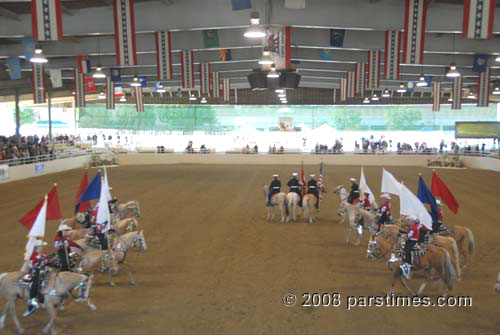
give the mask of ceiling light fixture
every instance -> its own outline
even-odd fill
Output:
[[[106,78],[106,74],[102,71],[102,67],[99,63],[96,68],[96,70],[92,76],[94,78]]]
[[[197,99],[195,95],[193,94],[191,94],[189,100],[192,101],[196,101]]]
[[[377,94],[373,94],[371,100],[374,101],[378,101],[379,100],[379,96],[378,98]]]
[[[448,97],[448,102],[452,102],[453,101],[453,97],[450,95],[449,99]]]
[[[457,70],[456,64],[455,63],[451,63],[450,66],[448,73],[447,72],[446,76],[452,78],[459,77],[460,75],[460,74]]]
[[[425,78],[423,74],[421,74],[419,80],[416,84],[417,87],[426,87],[427,85],[427,81],[426,83]]]
[[[273,63],[273,59],[272,59],[270,51],[266,50],[264,50],[262,54],[262,56],[258,63],[261,65],[272,65]]]
[[[106,98],[103,92],[100,92],[98,96],[98,99],[105,99]]]
[[[141,86],[141,82],[140,82],[138,77],[135,76],[133,79],[133,82],[130,83],[130,86],[136,87],[140,87]]]
[[[206,104],[207,102],[207,101],[205,97],[203,97],[200,102],[203,104]]]
[[[406,90],[405,86],[402,82],[397,90],[398,93],[405,93],[406,91]]]
[[[283,89],[276,89],[275,92],[278,93],[285,93],[285,90]]]
[[[497,56],[495,60],[496,62],[500,62],[500,56]]]
[[[498,86],[496,87],[495,87],[493,92],[491,93],[494,95],[500,95],[500,87]]]
[[[391,96],[390,93],[388,89],[385,89],[383,93],[382,92],[382,97],[387,98]]]
[[[286,100],[281,100],[281,103],[284,104],[288,103],[289,102],[285,99]]]
[[[251,13],[250,22],[250,27],[245,31],[244,36],[248,38],[262,38],[266,36],[264,29],[260,26],[260,22],[259,13],[255,11]]]
[[[166,91],[164,87],[161,83],[158,83],[157,87],[156,92],[161,93],[165,93]]]
[[[277,95],[279,96],[277,97],[282,98],[286,98],[286,94],[285,93],[281,93]]]
[[[43,52],[42,49],[38,48],[36,48],[33,56],[30,60],[30,62],[37,63],[46,63],[49,61],[43,56]]]
[[[365,104],[369,104],[370,102],[371,101],[367,98],[369,97],[365,97],[364,101],[362,102]]]
[[[467,95],[467,99],[476,99],[476,97],[473,92],[469,92],[468,97]]]
[[[272,64],[271,69],[271,70],[267,75],[268,78],[279,78],[279,74],[276,70],[275,64]]]
[[[126,102],[127,100],[125,96],[123,96],[118,100],[121,102]]]

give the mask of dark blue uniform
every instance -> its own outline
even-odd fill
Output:
[[[271,183],[268,190],[268,199],[267,206],[271,206],[271,199],[273,195],[281,192],[281,183],[278,179],[274,179]]]
[[[288,181],[287,185],[290,189],[289,192],[294,192],[298,194],[299,196],[299,206],[301,206],[302,200],[302,185],[299,184],[301,183],[297,180],[298,179],[294,177]]]
[[[313,179],[312,179],[308,181],[307,188],[307,194],[312,194],[316,196],[316,202],[315,206],[317,210],[319,207],[319,192],[318,188],[317,181]]]

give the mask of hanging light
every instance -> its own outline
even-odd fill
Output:
[[[495,61],[500,62],[500,55],[496,57]]]
[[[164,87],[161,83],[158,83],[157,87],[156,92],[161,93],[165,93],[166,91]]]
[[[192,101],[196,101],[197,99],[195,95],[193,94],[191,94],[189,100]]]
[[[270,51],[266,50],[264,50],[261,58],[258,63],[261,65],[272,65],[273,63],[273,58],[272,60]]]
[[[76,92],[74,91],[73,90],[72,95],[76,95]]]
[[[445,75],[448,77],[454,78],[455,77],[459,77],[460,75],[460,74],[457,70],[456,64],[455,63],[451,63],[450,66],[448,73]]]
[[[279,78],[279,74],[276,70],[275,64],[274,63],[271,67],[271,70],[267,75],[268,78]]]
[[[426,83],[425,78],[423,74],[421,74],[419,78],[419,80],[416,84],[417,87],[426,87],[427,85],[427,81]]]
[[[141,86],[141,82],[140,82],[138,77],[134,77],[133,80],[134,81],[129,84],[134,87],[138,87]]]
[[[37,63],[46,63],[49,61],[43,56],[43,52],[42,49],[38,48],[36,49],[35,49],[33,57],[30,60],[30,62]]]
[[[286,94],[285,93],[281,93],[277,95],[279,96],[277,97],[282,98],[286,98]]]
[[[102,71],[102,67],[99,63],[96,68],[96,70],[92,76],[94,77],[92,78],[106,78],[106,74]]]
[[[285,90],[283,89],[276,89],[275,92],[279,94],[284,93],[285,93]]]
[[[498,86],[497,86],[493,89],[495,90],[491,93],[494,95],[500,95],[500,87]]]
[[[453,101],[453,97],[451,94],[449,98],[448,97],[448,102],[452,102]]]
[[[476,99],[476,96],[472,93],[474,92],[469,92],[468,97],[467,95],[467,99]]]
[[[251,13],[250,22],[250,27],[245,31],[244,36],[248,38],[262,38],[266,36],[264,29],[260,26],[260,22],[259,13],[255,11]]]
[[[125,96],[124,95],[118,100],[121,102],[126,102],[127,100]]]
[[[106,98],[104,93],[102,92],[100,92],[98,96],[98,99],[105,99]]]
[[[284,104],[288,103],[289,102],[285,99],[286,100],[281,100],[281,103]]]
[[[369,97],[365,97],[364,101],[362,102],[365,104],[369,104],[370,102],[371,101],[367,98]]]
[[[200,102],[203,104],[206,104],[207,102],[207,101],[205,97],[203,97]]]
[[[405,86],[402,82],[397,90],[398,93],[405,93],[406,91],[406,90]]]
[[[378,98],[377,94],[373,94],[371,100],[374,101],[378,101],[379,100],[379,96]]]
[[[391,96],[389,90],[387,89],[385,89],[382,94],[381,96],[385,98],[387,98]]]

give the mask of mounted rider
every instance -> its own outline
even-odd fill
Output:
[[[80,249],[83,251],[81,247],[68,237],[65,237],[64,235],[66,231],[72,230],[72,228],[65,224],[61,224],[58,228],[54,242],[54,247],[56,248],[58,257],[60,261],[60,271],[71,271],[71,264],[70,259],[71,247],[75,247]]]
[[[380,198],[384,199],[379,209],[380,217],[377,223],[380,230],[380,225],[384,224],[392,222],[391,221],[391,206],[390,202],[391,198],[389,194],[387,193],[382,193]]]
[[[414,216],[409,216],[406,221],[410,223],[408,232],[406,234],[406,239],[404,249],[404,255],[403,264],[399,266],[403,272],[403,274],[408,280],[409,278],[412,265],[412,257],[411,252],[420,239],[420,230],[421,226],[420,226],[418,218]]]
[[[41,289],[41,273],[44,269],[47,264],[48,260],[48,256],[42,251],[43,246],[47,245],[47,243],[41,240],[36,239],[34,249],[31,255],[28,263],[30,270],[30,279],[28,307],[26,311],[22,314],[25,317],[29,316],[39,308],[39,302],[43,303],[43,297],[40,293]]]
[[[293,173],[292,174],[292,178],[288,181],[287,185],[289,188],[289,192],[293,192],[298,194],[299,198],[298,206],[302,206],[302,186],[301,182],[297,179],[299,173],[295,172]]]
[[[279,176],[278,174],[274,174],[273,177],[273,179],[270,184],[268,190],[268,197],[266,206],[268,207],[272,207],[271,200],[273,195],[281,192],[281,183],[279,179],[278,180]]]
[[[364,210],[369,211],[371,210],[372,205],[369,198],[370,197],[370,193],[368,192],[364,192],[364,197],[361,202],[361,205]]]
[[[438,214],[438,218],[437,222],[433,222],[432,225],[432,233],[439,233],[439,231],[443,229],[443,211],[441,205],[441,201],[438,199],[436,199],[437,208]]]
[[[307,194],[313,194],[316,198],[315,208],[318,209],[319,209],[319,192],[317,182],[315,179],[315,175],[311,173],[310,178],[310,179],[307,184]]]
[[[351,185],[351,190],[347,200],[350,204],[354,204],[355,205],[359,200],[360,195],[359,190],[359,186],[356,181],[357,181],[355,178],[351,177],[350,180],[352,184]]]

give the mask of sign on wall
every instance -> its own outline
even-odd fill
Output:
[[[44,163],[37,163],[39,164],[35,164],[35,173],[40,174],[40,173],[44,173],[45,171],[45,167]]]

